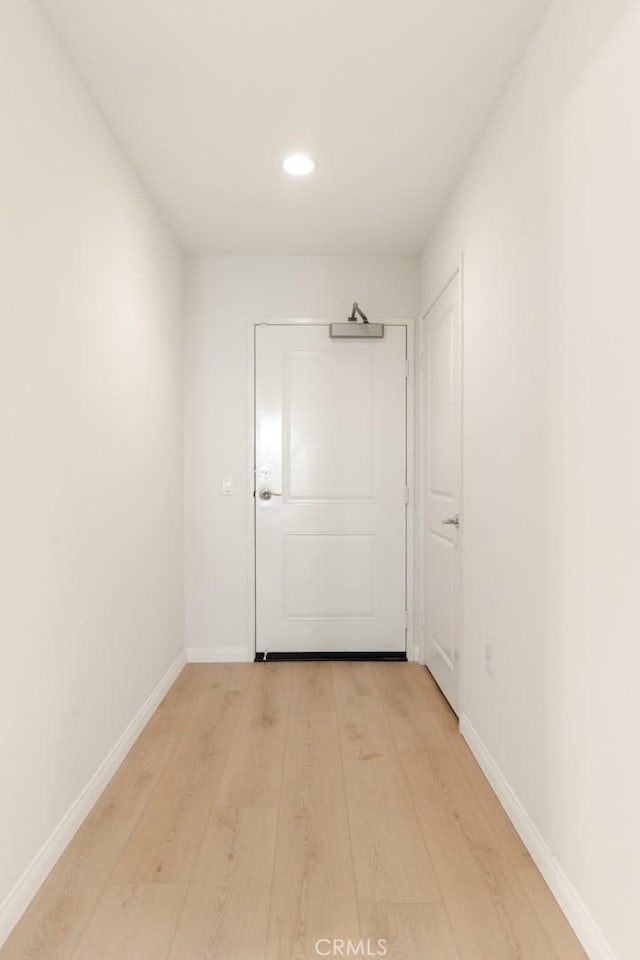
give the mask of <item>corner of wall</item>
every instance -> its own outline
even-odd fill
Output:
[[[585,950],[590,960],[618,960],[604,937],[593,917],[563,869],[554,857],[551,849],[536,826],[526,809],[467,716],[463,714],[460,719],[460,731],[508,816]]]
[[[69,809],[23,873],[0,906],[0,947],[4,943],[104,790],[163,698],[178,676],[186,661],[185,655],[180,653],[150,694]]]

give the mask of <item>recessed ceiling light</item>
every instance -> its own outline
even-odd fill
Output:
[[[282,166],[287,173],[293,176],[305,176],[311,173],[315,168],[315,163],[310,157],[304,154],[295,154],[286,157],[283,161]]]

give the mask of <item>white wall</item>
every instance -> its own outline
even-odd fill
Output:
[[[4,0],[0,5],[0,722],[2,745],[0,797],[0,904],[183,648],[182,541],[181,258],[32,0]]]
[[[355,298],[371,317],[414,317],[417,305],[418,258],[360,257],[269,257],[211,256],[189,260],[186,281],[185,381],[185,501],[186,633],[189,656],[247,658],[250,627],[248,512],[252,507],[248,452],[248,321],[250,317],[346,317]],[[220,495],[222,475],[233,475],[236,490],[232,497]]]
[[[527,56],[423,255],[422,307],[428,306],[462,250],[465,258],[464,518],[465,636],[464,711],[605,938],[574,910],[594,956],[608,956],[605,940],[620,960],[637,959],[640,940],[640,713],[637,691],[640,671],[639,541],[640,537],[640,271],[638,263],[640,227],[640,3],[629,0],[556,0],[551,6]],[[484,647],[492,643],[495,680],[484,672]]]

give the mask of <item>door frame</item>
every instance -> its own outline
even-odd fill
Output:
[[[376,317],[375,321],[388,326],[406,326],[408,367],[406,419],[406,473],[409,490],[405,527],[406,579],[406,606],[409,616],[406,638],[407,660],[419,660],[418,632],[415,628],[416,592],[415,535],[417,488],[415,466],[415,411],[416,405],[415,340],[416,322],[414,317],[385,319]],[[345,317],[253,317],[248,319],[248,484],[248,581],[250,604],[247,643],[247,660],[254,660],[256,653],[256,532],[255,503],[256,476],[255,457],[255,385],[256,363],[255,331],[257,326],[324,325],[344,321]]]
[[[460,253],[456,265],[448,274],[444,283],[439,284],[438,293],[421,312],[417,328],[418,369],[416,402],[417,416],[417,475],[418,508],[416,512],[416,596],[419,621],[419,635],[417,643],[419,661],[425,665],[427,592],[426,587],[428,572],[426,560],[426,544],[423,535],[426,518],[426,490],[428,454],[426,439],[424,435],[424,418],[426,402],[426,374],[424,334],[424,322],[443,295],[454,283],[458,284],[460,319],[460,409],[461,421],[458,448],[460,463],[460,513],[462,522],[458,535],[458,546],[460,557],[457,582],[459,599],[458,623],[459,667],[458,716],[462,718],[464,711],[464,681],[465,647],[463,588],[464,584],[464,463],[463,459],[464,443],[464,325],[465,310],[464,289],[464,254]]]

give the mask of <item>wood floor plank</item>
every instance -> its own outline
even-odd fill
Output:
[[[547,931],[561,960],[588,960],[587,955],[581,946],[575,934],[548,887],[538,869],[533,864],[529,866],[516,867],[516,873],[540,921]]]
[[[467,780],[454,755],[449,750],[437,756],[424,753],[403,753],[401,757],[426,837],[461,956],[465,960],[560,960],[547,933],[539,921],[510,865],[502,853],[489,824],[474,796]]]
[[[455,734],[450,741],[450,745],[471,786],[473,792],[493,830],[500,847],[511,864],[515,867],[533,867],[532,859],[497,797],[468,746],[460,734]]]
[[[77,833],[0,952],[1,960],[67,960],[76,946],[83,929],[102,893],[116,862],[154,787],[171,756],[178,739],[168,734],[148,734],[144,731]]]
[[[316,940],[388,941],[387,957],[398,960],[581,960],[586,956],[458,731],[456,720],[430,675],[416,664],[269,664],[192,665],[176,682],[1,951],[0,960],[170,960],[224,960],[307,960],[317,955]],[[218,806],[221,798],[235,802]]]
[[[290,663],[260,663],[252,665],[251,676],[241,718],[237,726],[232,744],[215,799],[215,806],[273,807],[279,804],[290,684]]]
[[[358,897],[361,902],[437,902],[440,898],[440,891],[394,743],[369,665],[359,664],[333,664],[344,771]]]
[[[361,926],[361,935],[370,953],[381,950],[380,943],[384,944],[386,960],[461,960],[446,912],[441,904],[362,904],[360,908]]]
[[[210,819],[170,955],[170,960],[264,960],[277,819],[277,810],[264,808],[244,809],[215,809]]]
[[[532,860],[465,741],[459,732],[457,719],[428,670],[417,664],[411,664],[403,674],[405,680],[401,687],[391,675],[385,675],[383,682],[392,689],[384,702],[399,750],[415,750],[452,749],[464,771],[476,796],[492,826],[503,851],[514,866],[532,866]],[[395,692],[395,686],[400,686],[400,691]]]
[[[335,712],[336,708],[332,669],[332,662],[291,663],[291,684],[290,711],[295,714],[306,713]]]
[[[372,664],[372,670],[393,736],[396,748],[400,751],[420,751],[436,749],[443,749],[446,745],[446,736],[433,708],[433,685],[429,683],[427,671],[415,664],[381,664]]]
[[[442,731],[445,735],[459,732],[459,721],[457,716],[442,693],[435,680],[429,671],[425,666],[414,662],[406,665],[408,673],[412,674],[412,683],[419,682],[426,696],[429,705]]]
[[[70,960],[152,960],[167,960],[187,891],[187,885],[153,884],[144,886],[130,885],[108,885],[105,890]]]
[[[318,939],[337,937],[359,939],[359,926],[348,820],[344,790],[338,728],[335,714],[326,712],[317,714],[291,714],[289,722],[270,916],[267,958],[273,960],[315,957],[314,945]]]
[[[149,799],[145,814],[136,826],[117,864],[111,879],[114,883],[186,882],[190,880],[200,845],[213,805],[213,801],[239,715],[243,696],[249,676],[244,664],[220,664],[199,700],[193,714],[177,744],[174,762],[164,770]]]
[[[212,680],[217,665],[211,664],[186,664],[147,724],[146,731],[151,733],[162,732],[181,734],[192,716],[199,698],[203,693],[208,682]]]

